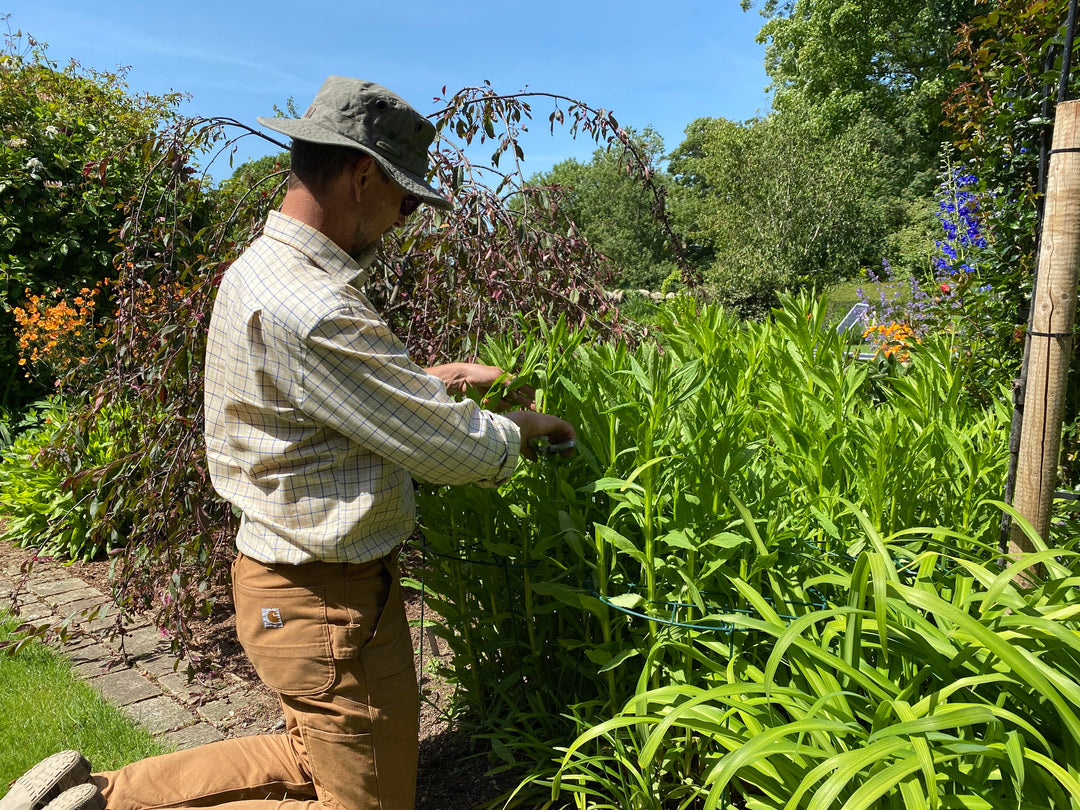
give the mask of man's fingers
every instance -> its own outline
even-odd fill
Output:
[[[527,408],[535,410],[535,391],[531,388],[526,391],[524,387],[509,391],[508,397],[517,404]]]
[[[535,389],[531,386],[523,384],[515,384],[511,379],[500,385],[495,386],[486,392],[481,401],[482,406],[489,409],[501,410],[510,405],[535,411]]]

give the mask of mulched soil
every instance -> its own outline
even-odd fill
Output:
[[[452,697],[452,686],[432,675],[428,663],[433,657],[447,654],[432,633],[428,632],[423,637],[424,673],[420,674],[423,697],[420,724],[420,749],[416,808],[426,810],[472,810],[493,801],[499,794],[513,787],[516,781],[484,775],[487,768],[483,754],[477,752],[469,738],[452,727],[446,716]],[[200,639],[199,654],[215,662],[214,668],[234,675],[243,680],[246,688],[264,695],[271,707],[274,703],[273,695],[258,679],[236,638],[231,599],[225,591],[215,595],[217,602],[210,619],[193,623],[193,637]],[[67,563],[40,559],[35,565],[65,565],[69,573],[105,593],[111,592],[107,561]],[[0,565],[26,558],[29,553],[0,541]],[[410,620],[419,620],[421,610],[420,594],[406,589],[406,611]],[[414,649],[420,647],[421,628],[413,627]],[[409,560],[403,557],[403,569],[409,574]],[[432,618],[429,609],[425,618]]]

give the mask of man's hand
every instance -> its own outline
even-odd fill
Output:
[[[535,390],[530,386],[515,382],[513,377],[499,367],[474,363],[450,363],[425,369],[426,372],[442,380],[451,395],[466,395],[481,400],[481,405],[498,411],[501,404],[505,408],[507,402],[526,408],[534,408]]]
[[[557,417],[533,411],[526,410],[507,413],[505,416],[518,425],[521,436],[521,455],[530,460],[536,460],[537,454],[530,441],[535,437],[540,436],[547,436],[551,444],[555,444],[576,439],[576,433],[574,427],[569,423]],[[571,449],[561,452],[561,457],[569,457],[574,451]]]

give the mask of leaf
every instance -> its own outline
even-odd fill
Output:
[[[760,555],[754,558],[750,571],[750,576],[753,576],[763,571],[767,571],[773,569],[776,565],[779,558],[779,551],[774,551],[765,555]]]
[[[705,785],[709,786],[709,792],[705,804],[706,810],[712,810],[717,807],[723,796],[723,791],[731,781],[738,777],[744,768],[751,772],[765,766],[771,747],[779,741],[794,737],[820,732],[827,734],[831,732],[837,733],[845,730],[843,724],[827,720],[803,720],[761,730],[737,749],[723,757],[710,769],[705,778]]]
[[[552,582],[530,582],[529,587],[535,593],[540,595],[552,597],[562,603],[578,607],[580,603],[581,590],[564,584]]]
[[[638,548],[627,538],[604,524],[596,524],[594,530],[597,537],[613,546],[621,553],[630,557],[643,567],[647,564],[644,552]]]
[[[835,803],[839,795],[853,778],[863,770],[880,761],[885,761],[896,752],[905,750],[909,746],[903,741],[893,738],[861,746],[853,751],[846,751],[824,759],[805,775],[793,792],[784,809],[802,807],[802,800],[805,794],[824,777],[829,777],[825,784],[815,789],[809,807],[825,809],[835,807]]]
[[[878,800],[894,787],[922,767],[920,759],[913,755],[903,759],[897,760],[883,767],[879,764],[877,769],[861,784],[844,804],[845,810],[864,810],[878,807]],[[830,805],[817,803],[818,795],[810,805],[810,810],[826,810]]]
[[[502,761],[509,765],[514,765],[517,761],[511,749],[496,736],[490,738],[493,753]]]
[[[1006,638],[990,629],[938,596],[915,588],[892,584],[893,588],[909,603],[926,611],[946,619],[975,643],[1009,667],[1014,680],[1025,688],[1033,691],[1051,704],[1073,740],[1080,740],[1080,721],[1060,692],[1047,678],[1046,671],[1049,665],[1032,656],[1027,651],[1015,646]]]
[[[819,523],[829,536],[835,540],[840,540],[840,533],[834,522],[819,509],[814,506],[810,506],[810,511],[817,519]]]
[[[989,723],[994,720],[994,714],[990,708],[982,706],[965,706],[957,707],[945,706],[933,715],[900,722],[877,730],[869,736],[868,742],[888,736],[907,738],[912,736],[945,729],[961,728],[967,726]]]
[[[628,489],[639,492],[643,491],[639,484],[631,487],[631,481],[619,478],[603,478],[589,483],[579,488],[579,492],[585,493],[619,491],[624,491]]]
[[[675,530],[661,535],[658,540],[671,548],[684,550],[694,552],[698,550],[698,546],[690,541],[685,530]]]
[[[617,607],[631,610],[635,610],[641,607],[646,603],[646,599],[641,594],[635,593],[626,593],[608,597],[607,601]]]
[[[605,662],[594,662],[602,665],[598,671],[600,673],[608,672],[617,668],[630,659],[640,655],[640,651],[633,648],[627,648],[613,655],[608,655],[608,660]]]

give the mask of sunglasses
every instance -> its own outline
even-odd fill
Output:
[[[417,209],[421,202],[419,198],[411,194],[407,194],[402,200],[400,206],[400,214],[406,217],[410,215]]]

